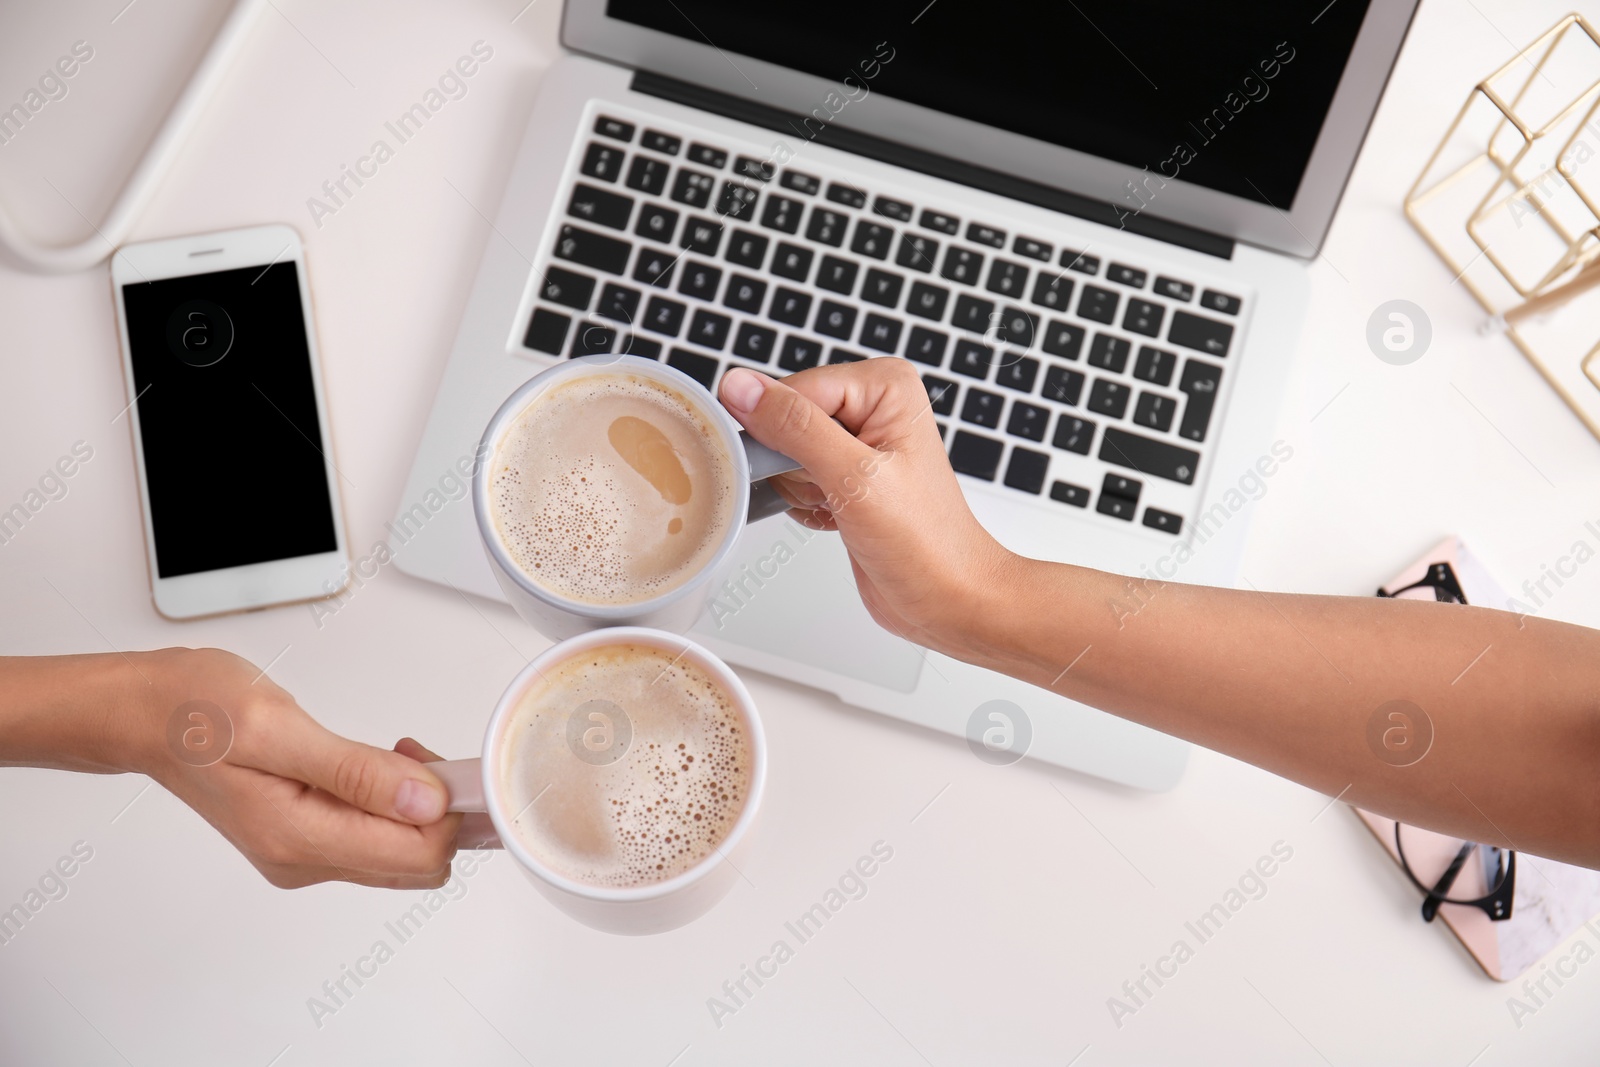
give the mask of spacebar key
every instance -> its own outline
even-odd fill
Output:
[[[1196,452],[1112,427],[1106,427],[1099,454],[1100,459],[1144,473],[1192,485],[1200,457]]]
[[[624,273],[632,248],[628,243],[580,228],[563,224],[558,237],[555,252],[557,257],[618,275]]]

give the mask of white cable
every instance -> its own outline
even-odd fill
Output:
[[[104,261],[121,245],[154,192],[240,48],[252,23],[269,0],[238,0],[190,80],[136,165],[102,224],[91,235],[72,245],[50,246],[40,244],[21,231],[8,211],[0,203],[0,250],[22,267],[38,272],[61,273],[87,269]]]

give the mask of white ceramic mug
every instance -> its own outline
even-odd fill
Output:
[[[727,558],[746,524],[787,510],[789,506],[764,480],[771,476],[800,468],[798,463],[750,438],[715,399],[693,378],[661,363],[631,355],[597,355],[571,359],[541,372],[516,390],[492,417],[481,439],[479,454],[487,458],[478,465],[473,481],[473,501],[479,532],[496,579],[515,610],[544,635],[557,640],[607,626],[644,626],[679,632],[690,630],[712,598],[711,577]],[[495,456],[502,438],[523,411],[553,387],[580,375],[624,373],[663,383],[685,398],[717,432],[722,448],[733,464],[736,498],[731,522],[720,547],[697,575],[663,594],[630,604],[592,604],[564,597],[537,584],[517,565],[498,536],[489,506]]]
[[[462,838],[461,846],[503,848],[513,856],[535,887],[561,910],[586,925],[605,932],[636,935],[661,932],[679,927],[702,915],[727,893],[739,875],[739,858],[745,853],[764,790],[767,756],[764,732],[750,693],[731,669],[716,656],[682,636],[645,628],[619,627],[590,632],[555,644],[523,669],[504,692],[489,721],[480,758],[429,763],[428,767],[447,785],[450,812],[487,813],[494,834]],[[513,824],[516,813],[508,810],[504,760],[508,729],[519,701],[544,673],[570,658],[600,647],[621,644],[643,645],[662,649],[702,669],[731,697],[749,739],[752,768],[746,801],[729,833],[716,848],[692,868],[662,882],[627,888],[589,885],[555,871],[532,854],[517,837]]]

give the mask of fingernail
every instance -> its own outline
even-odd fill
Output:
[[[736,413],[747,414],[757,406],[769,380],[764,376],[747,369],[735,368],[729,370],[724,376],[721,392],[725,404]]]
[[[439,790],[427,783],[416,779],[405,779],[396,793],[395,810],[400,817],[416,823],[427,824],[438,820],[444,813],[444,799]]]

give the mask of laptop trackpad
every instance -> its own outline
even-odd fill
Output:
[[[861,603],[846,553],[837,534],[811,531],[786,517],[748,526],[732,556],[713,581],[713,600],[695,630],[708,636],[907,694],[916,688],[924,658],[919,648],[879,627]]]

